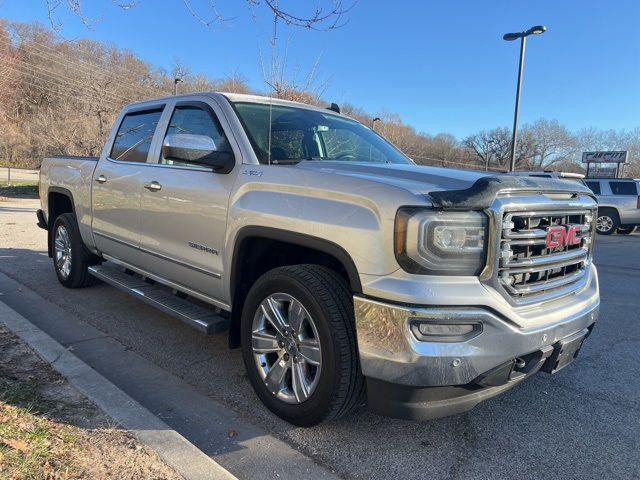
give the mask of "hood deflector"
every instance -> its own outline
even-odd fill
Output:
[[[491,176],[483,177],[477,180],[470,188],[461,190],[439,191],[430,192],[429,196],[433,201],[444,209],[459,210],[480,210],[489,208],[499,194],[520,193],[558,193],[587,195],[593,197],[593,192],[583,184],[571,181],[545,178],[520,176],[505,176]]]

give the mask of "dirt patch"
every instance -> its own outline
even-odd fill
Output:
[[[4,326],[0,327],[0,479],[116,479],[120,480],[133,479],[175,480],[183,478],[162,461],[153,450],[140,442],[128,432],[121,429],[106,415],[49,366],[26,344]]]

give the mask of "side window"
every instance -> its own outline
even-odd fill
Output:
[[[598,182],[586,181],[586,184],[596,195],[600,195],[601,193],[600,185]]]
[[[172,116],[166,133],[167,135],[180,134],[200,135],[209,137],[214,141],[217,151],[232,151],[223,130],[217,118],[201,107],[189,105],[187,106],[177,106]],[[159,162],[162,164],[187,166],[199,165],[195,163],[181,162],[173,160],[167,160],[162,155]]]
[[[153,136],[162,112],[161,108],[157,109],[130,113],[125,116],[119,128],[109,157],[118,161],[137,162],[146,163]]]
[[[635,182],[619,182],[612,181],[610,184],[613,195],[638,195],[638,194]]]

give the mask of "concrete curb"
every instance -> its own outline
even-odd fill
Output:
[[[237,479],[233,475],[129,396],[83,362],[52,338],[5,304],[0,300],[0,321],[27,343],[47,362],[79,390],[123,428],[130,431],[141,441],[154,450],[166,462],[187,480],[195,479],[200,480],[213,479],[228,480]]]

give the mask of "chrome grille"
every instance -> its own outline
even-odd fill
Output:
[[[525,303],[562,295],[569,293],[575,289],[577,284],[585,275],[590,253],[593,233],[592,227],[594,214],[589,208],[575,211],[521,212],[508,212],[503,215],[498,255],[498,283],[516,303]]]

